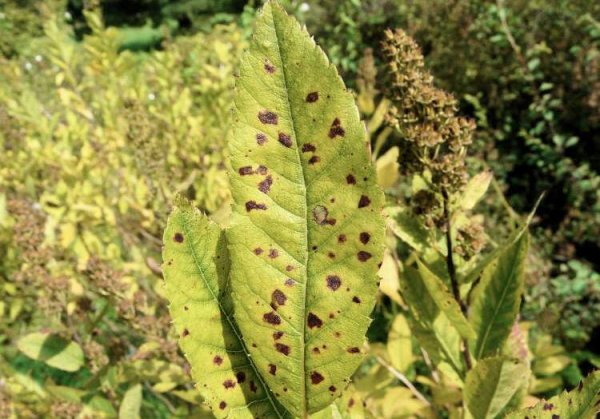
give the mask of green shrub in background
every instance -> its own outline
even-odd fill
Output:
[[[169,335],[169,318],[158,287],[161,235],[174,191],[182,191],[206,212],[215,213],[230,199],[222,153],[229,127],[234,68],[244,43],[236,26],[217,26],[210,34],[182,37],[164,45],[164,49],[144,56],[118,52],[117,30],[104,27],[99,14],[90,11],[85,17],[93,32],[80,43],[74,41],[68,28],[56,24],[53,18],[45,24],[45,35],[29,47],[32,54],[12,60],[3,59],[0,71],[0,148],[3,157],[0,172],[0,367],[2,400],[0,405],[20,417],[71,417],[82,409],[92,415],[114,416],[119,405],[140,403],[143,391],[142,417],[199,411],[198,400],[188,384],[185,365]],[[40,348],[41,337],[49,334],[57,349]],[[70,356],[54,356],[68,343]]]

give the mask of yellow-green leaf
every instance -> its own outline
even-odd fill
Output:
[[[52,367],[70,372],[78,371],[84,363],[84,355],[80,346],[75,341],[68,341],[56,335],[44,333],[33,333],[23,337],[16,343],[19,350],[32,359],[43,362]]]
[[[504,408],[508,404],[527,376],[528,369],[526,365],[516,360],[512,360],[500,357],[481,359],[473,369],[468,372],[465,382],[464,395],[464,399],[467,406],[474,419],[491,419],[496,417]]]
[[[493,175],[491,171],[484,171],[472,177],[467,184],[460,200],[460,204],[463,209],[468,210],[472,210],[486,192],[492,179]]]
[[[125,393],[121,402],[119,409],[119,419],[140,419],[140,411],[142,400],[142,388],[141,384],[135,384],[128,389]]]
[[[280,402],[297,418],[323,409],[341,394],[345,383],[364,358],[361,350],[377,290],[377,269],[383,258],[384,223],[381,212],[384,201],[369,154],[369,145],[352,96],[346,89],[335,68],[306,32],[276,2],[268,2],[257,21],[249,52],[244,56],[236,85],[234,133],[229,143],[231,192],[234,201],[231,225],[227,232],[231,263],[231,279],[236,320],[258,369]]]
[[[543,400],[531,408],[521,410],[508,415],[506,419],[524,419],[528,418],[543,419],[590,419],[595,418],[600,411],[600,371],[594,371],[579,384],[576,388],[569,392],[564,392],[554,397],[547,401]]]
[[[412,352],[412,345],[411,332],[407,320],[402,314],[398,314],[393,320],[392,325],[388,334],[387,347],[388,356],[393,367],[404,374],[413,362],[414,358]]]
[[[241,417],[248,417],[265,415],[269,417],[286,417],[285,411],[276,401],[257,372],[233,320],[231,299],[227,288],[229,263],[224,234],[217,225],[210,221],[183,199],[179,198],[168,221],[164,236],[163,265],[167,296],[170,301],[170,310],[176,330],[180,337],[179,343],[192,368],[192,375],[202,396],[218,418],[227,417],[233,411]]]
[[[469,315],[471,323],[477,334],[477,338],[474,347],[474,355],[476,359],[492,356],[500,352],[511,331],[518,314],[524,283],[524,270],[530,237],[526,231],[518,240],[509,246],[492,262],[483,271],[480,282],[475,289]]]

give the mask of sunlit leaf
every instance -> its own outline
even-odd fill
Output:
[[[66,340],[56,335],[44,333],[32,333],[19,339],[17,346],[19,350],[32,359],[43,362],[52,367],[66,371],[73,372],[79,370],[84,362],[84,355],[80,346],[75,342]]]

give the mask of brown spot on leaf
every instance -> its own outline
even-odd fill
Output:
[[[254,249],[254,253],[257,255],[259,255],[263,253],[263,249],[259,247]]]
[[[258,112],[258,119],[264,124],[268,124],[277,125],[278,123],[278,116],[276,113],[269,111],[265,110]]]
[[[324,378],[319,372],[315,371],[313,371],[310,376],[312,384],[315,385],[319,384],[320,383],[324,380]]]
[[[222,364],[223,360],[221,357],[217,355],[213,359],[213,363],[218,366],[220,366]]]
[[[219,405],[219,407],[222,411],[223,410],[226,408],[227,404],[225,401],[221,401]]]
[[[184,240],[184,236],[180,233],[178,232],[174,234],[173,239],[174,241],[178,243],[182,243]]]
[[[187,337],[190,333],[188,329],[186,328],[185,327],[182,333],[182,337]]]
[[[360,353],[360,349],[357,347],[351,347],[347,349],[347,352],[353,354]]]
[[[238,171],[241,176],[243,176],[252,175],[254,172],[251,166],[243,166],[245,167],[240,167]]]
[[[278,141],[283,145],[286,147],[290,148],[292,145],[292,141],[290,136],[284,133],[281,133],[281,131],[278,135]]]
[[[327,287],[334,291],[336,291],[341,285],[341,279],[339,276],[335,275],[329,275],[326,277]]]
[[[270,191],[270,188],[273,182],[272,177],[271,175],[268,175],[265,179],[258,184],[258,189],[262,192],[266,194]]]
[[[249,384],[250,388],[250,390],[254,393],[256,393],[257,389],[257,387],[253,380],[251,380]]]
[[[350,398],[348,402],[348,407],[351,408],[352,408],[355,402],[353,398]]]
[[[334,253],[330,251],[329,253],[328,251],[328,257],[332,259],[336,258],[335,257],[335,253]]]
[[[290,347],[287,345],[280,343],[276,343],[275,346],[276,350],[281,353],[287,356],[289,355],[290,351]]]
[[[333,386],[331,386],[328,388],[330,392],[335,392],[337,390],[335,386],[331,385]]]
[[[345,234],[340,234],[338,237],[338,243],[342,243],[346,242],[347,239]]]
[[[334,319],[335,318],[335,314],[334,313],[330,313],[329,316],[330,319]]]
[[[189,309],[190,308],[186,305],[185,307],[184,305],[184,311],[188,311]]]
[[[271,64],[268,60],[265,60],[264,67],[265,72],[270,73],[268,74],[273,74],[276,70],[275,66]]]
[[[314,347],[312,350],[312,352],[316,354],[320,354],[320,349],[318,347]]]
[[[236,375],[237,382],[240,384],[244,383],[246,379],[246,375],[245,373],[240,371],[241,372],[237,372]]]
[[[257,203],[253,200],[249,201],[247,201],[245,205],[247,213],[253,210],[266,210],[267,208],[265,204]]]
[[[286,271],[289,272],[293,270],[295,268],[291,265],[287,265],[286,267]]]
[[[274,259],[278,257],[279,255],[278,250],[273,248],[272,247],[269,251],[269,258]]]
[[[356,180],[354,176],[352,174],[348,174],[350,175],[347,175],[346,180],[347,184],[351,184],[352,185],[356,184]]]
[[[272,296],[272,303],[281,306],[285,305],[287,298],[286,296],[281,290],[277,289],[273,291]]]
[[[363,208],[367,206],[371,203],[370,198],[365,195],[361,195],[361,197],[358,204],[358,208]]]
[[[341,333],[338,331],[334,333],[334,334],[336,338],[340,338],[341,337]]]
[[[339,136],[343,137],[345,135],[345,131],[341,125],[341,122],[339,118],[335,118],[331,125],[329,132],[329,136],[332,140],[334,137]]]
[[[223,385],[225,389],[234,388],[235,386],[235,382],[232,380],[229,379],[225,381],[224,380]]]
[[[294,282],[295,282],[293,279],[289,278],[287,278],[285,282],[285,285],[289,287],[293,287],[294,286]]]
[[[262,175],[266,175],[268,173],[268,169],[267,167],[263,165],[259,165],[257,169],[256,168],[256,173]]]
[[[361,303],[361,299],[359,297],[355,296],[352,299],[353,302],[359,304]]]
[[[281,324],[281,320],[280,316],[273,312],[268,312],[270,313],[265,313],[263,316],[263,320],[270,324],[274,325],[278,325]]]
[[[313,144],[309,143],[304,143],[302,147],[302,152],[314,152],[316,151],[316,147]]]
[[[319,328],[322,327],[323,323],[321,319],[317,316],[314,313],[310,312],[307,319],[307,324],[311,329],[315,327]]]
[[[359,251],[357,254],[358,261],[365,262],[371,258],[372,256],[369,252],[363,251]]]
[[[313,165],[317,163],[320,161],[320,157],[315,155],[308,160],[308,163],[311,165]]]
[[[262,146],[263,145],[267,142],[267,138],[265,134],[261,133],[257,133],[256,136],[256,140],[257,144]]]
[[[278,340],[282,337],[284,333],[281,331],[277,331],[273,333],[273,338],[274,340]]]
[[[306,97],[306,102],[311,103],[312,103],[316,102],[319,98],[319,96],[318,92],[314,91],[316,92],[310,92]]]
[[[552,410],[554,407],[555,406],[551,403],[546,403],[543,405],[543,409],[544,411],[548,410]]]
[[[275,376],[276,374],[277,366],[273,364],[269,364],[269,372],[270,374]]]
[[[362,243],[366,245],[369,242],[370,238],[370,234],[366,232],[361,232],[359,237],[361,242]]]

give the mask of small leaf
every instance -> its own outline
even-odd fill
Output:
[[[73,372],[78,371],[84,363],[84,355],[80,346],[75,342],[66,340],[56,335],[41,333],[33,333],[23,337],[18,341],[17,346],[19,350],[32,359],[43,362],[50,366],[64,371]]]
[[[377,159],[376,164],[376,168],[378,183],[383,189],[393,186],[399,178],[399,164],[398,166],[399,148],[396,146],[389,149],[387,152]]]
[[[257,372],[232,318],[232,303],[227,287],[229,263],[224,234],[217,225],[210,221],[182,198],[178,198],[164,233],[163,267],[167,296],[170,301],[170,312],[180,339],[179,343],[192,368],[192,374],[203,397],[217,417],[226,417],[233,410],[240,414],[285,418],[284,410],[277,403]]]
[[[128,389],[125,393],[121,402],[119,409],[119,419],[140,419],[140,411],[142,400],[142,388],[141,384],[135,384]]]
[[[381,267],[378,273],[381,279],[379,290],[393,301],[399,305],[403,306],[404,304],[400,296],[399,273],[398,263],[392,255],[390,251],[386,249]]]
[[[440,309],[425,286],[423,281],[420,277],[419,272],[407,266],[400,276],[401,290],[405,301],[409,306],[411,315],[409,319],[411,330],[420,344],[424,348],[435,363],[447,362],[459,375],[463,370],[460,352],[461,339],[459,334],[448,318]]]
[[[235,310],[234,316],[258,370],[279,401],[297,418],[319,411],[339,397],[346,382],[363,359],[362,346],[377,292],[377,269],[383,258],[384,242],[384,222],[381,212],[384,201],[369,154],[369,144],[352,95],[346,89],[335,68],[306,32],[276,2],[267,2],[257,22],[248,53],[243,57],[236,87],[233,135],[229,143],[230,158],[229,175],[233,200],[232,218],[227,237],[231,260],[231,280]]]
[[[472,210],[481,198],[485,195],[493,176],[492,172],[488,171],[484,171],[471,178],[467,184],[460,200],[460,206],[465,210]]]
[[[520,362],[500,357],[488,358],[479,361],[473,369],[468,372],[465,382],[464,395],[465,402],[474,419],[487,419],[495,418],[510,401],[524,381],[527,374],[528,369],[526,365]]]
[[[525,409],[510,414],[505,418],[510,419],[524,419],[528,418],[543,419],[594,419],[600,411],[600,371],[594,371],[579,384],[576,388],[569,392],[564,392],[554,397],[547,401],[543,400],[531,408]]]
[[[524,271],[529,242],[529,237],[526,232],[513,244],[504,250],[497,259],[486,267],[482,274],[481,281],[474,290],[470,313],[470,321],[478,335],[474,348],[474,357],[479,359],[497,354],[501,349],[510,333],[518,314],[524,283]]]
[[[403,241],[419,252],[424,252],[428,245],[429,234],[417,217],[412,214],[409,209],[398,207],[388,207],[385,211],[389,218],[388,224],[394,234]]]
[[[402,314],[398,314],[393,320],[392,325],[388,334],[387,347],[388,356],[393,367],[399,371],[405,373],[412,364],[414,359],[412,351],[412,345],[411,332],[407,320]]]
[[[436,276],[425,264],[419,260],[417,261],[421,277],[433,300],[438,305],[439,309],[443,311],[463,338],[469,341],[475,339],[475,332],[463,314],[459,305],[443,281]]]

